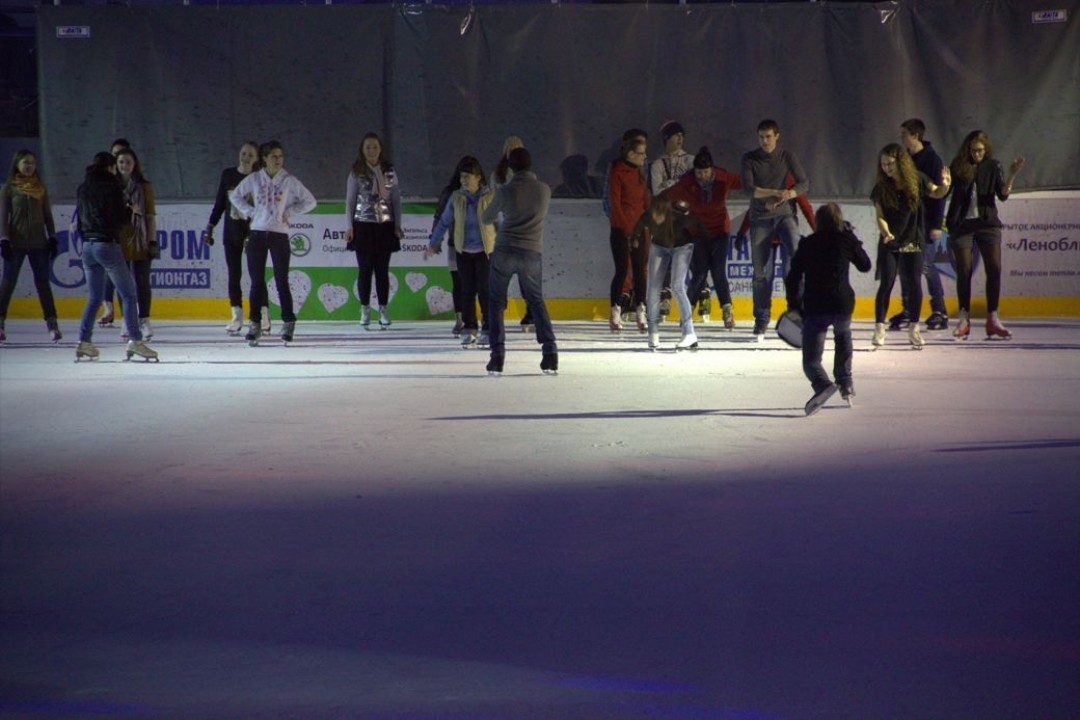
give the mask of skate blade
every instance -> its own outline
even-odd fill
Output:
[[[699,347],[698,343],[691,344],[693,345],[682,347],[676,346],[676,352],[689,351],[696,351]]]

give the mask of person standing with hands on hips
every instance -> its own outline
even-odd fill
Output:
[[[284,169],[284,149],[279,141],[274,140],[261,144],[260,152],[263,168],[251,174],[229,193],[230,201],[242,217],[251,220],[251,231],[247,249],[248,268],[251,281],[249,300],[251,311],[251,322],[245,339],[253,346],[257,344],[262,334],[261,323],[261,310],[268,305],[267,289],[264,280],[268,253],[272,261],[274,277],[280,300],[283,324],[281,339],[287,343],[293,340],[296,319],[288,277],[291,254],[289,244],[289,218],[294,215],[307,213],[316,207],[317,201],[311,193],[299,180]]]

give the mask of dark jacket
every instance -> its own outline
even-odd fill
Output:
[[[1003,192],[1005,184],[1002,166],[996,159],[988,158],[979,163],[976,167],[973,179],[965,182],[953,172],[953,184],[946,218],[948,230],[954,234],[964,225],[971,230],[990,227],[1002,228],[996,205],[996,199],[1005,200],[1009,197]],[[971,199],[971,190],[974,183],[977,206],[977,217],[969,220],[965,220],[969,210]]]
[[[941,182],[944,163],[928,141],[923,142],[923,149],[911,156],[917,170],[927,176],[935,185]],[[924,216],[925,230],[941,230],[946,203],[944,198],[939,199],[924,195],[922,201],[925,208]]]
[[[792,259],[790,272],[785,280],[788,307],[800,309],[804,315],[819,314],[852,314],[855,304],[855,295],[849,281],[849,265],[854,264],[859,271],[866,272],[871,269],[871,261],[859,239],[849,230],[839,232],[833,231],[816,232],[801,241]],[[801,302],[799,297],[800,281],[805,280]]]
[[[54,221],[47,189],[40,200],[17,190],[10,184],[6,184],[0,191],[0,237],[8,238],[12,248],[19,250],[40,250],[48,248],[48,241],[56,236]]]
[[[125,202],[122,186],[116,176],[101,168],[91,168],[86,175],[84,183],[79,186],[77,193],[77,209],[79,216],[79,229],[84,238],[118,240],[123,228],[131,220],[131,211]]]

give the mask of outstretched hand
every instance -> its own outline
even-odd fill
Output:
[[[1014,159],[1009,168],[1010,174],[1015,176],[1022,169],[1025,164],[1026,160],[1023,156],[1019,156]]]

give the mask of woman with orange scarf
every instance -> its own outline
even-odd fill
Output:
[[[47,191],[37,174],[37,159],[33,152],[23,148],[15,153],[5,185],[0,190],[0,254],[3,258],[3,272],[0,281],[0,342],[6,340],[4,322],[23,262],[29,260],[40,304],[52,340],[57,343],[62,337],[57,321],[57,314],[50,283],[50,263],[57,253],[57,243],[54,221]]]

